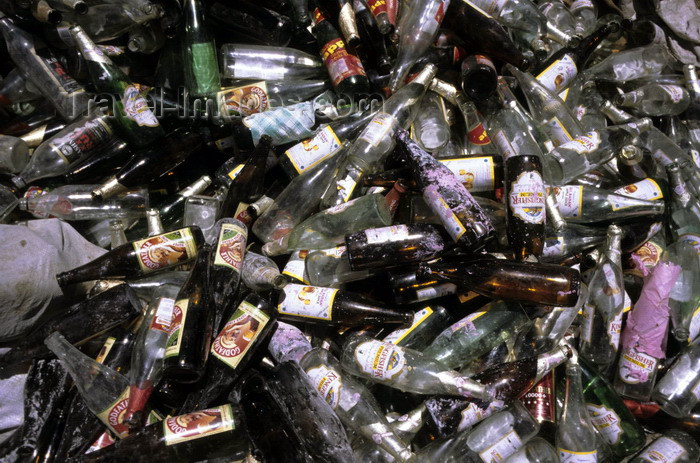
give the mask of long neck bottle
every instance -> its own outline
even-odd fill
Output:
[[[90,358],[69,343],[60,333],[56,332],[45,340],[46,345],[54,352],[73,379],[75,384],[90,410],[101,419],[106,426],[120,438],[125,437],[128,433],[128,427],[122,419],[128,403],[129,382],[124,376]]]
[[[539,257],[542,253],[545,241],[545,224],[546,220],[545,203],[547,194],[542,176],[542,165],[538,156],[511,156],[506,161],[506,183],[505,194],[508,199],[507,218],[506,223],[509,243],[514,253],[516,260],[525,260],[530,256]]]
[[[262,136],[255,149],[234,179],[230,185],[226,196],[220,208],[218,217],[234,217],[241,202],[248,203],[255,201],[262,195],[264,185],[263,181],[266,164],[272,141],[269,136]]]
[[[291,48],[283,48],[272,46],[224,44],[220,50],[222,77],[229,79],[284,80],[293,79],[306,79],[322,77],[327,72],[322,61],[318,58],[302,51]]]
[[[700,447],[695,439],[688,434],[678,429],[669,429],[647,446],[643,451],[630,461],[632,463],[653,463],[659,459],[681,463],[689,463],[693,461],[700,452]]]
[[[280,293],[277,308],[279,319],[301,322],[336,325],[344,325],[365,326],[369,324],[400,324],[409,323],[412,319],[412,314],[400,312],[380,306],[358,294],[339,289],[291,284],[287,284]]]
[[[276,263],[269,258],[251,251],[247,251],[245,256],[241,270],[241,279],[245,286],[254,291],[266,291],[274,288],[279,290],[286,285],[289,281],[286,276],[281,274]]]
[[[474,251],[484,246],[495,234],[495,230],[491,221],[461,182],[455,176],[452,171],[429,154],[419,148],[417,144],[410,139],[406,131],[400,131],[397,138],[404,155],[408,160],[414,175],[423,193],[423,197],[431,209],[440,219],[447,232],[458,245],[467,250]]]
[[[131,360],[131,367],[129,373],[129,401],[125,420],[129,425],[138,427],[144,421],[146,405],[155,386],[160,380],[163,370],[163,357],[169,330],[173,315],[175,299],[179,290],[178,286],[165,284],[156,294],[147,307],[145,315],[134,344],[134,350]]]
[[[666,336],[669,323],[669,296],[674,287],[671,283],[677,279],[683,268],[671,262],[663,262],[656,265],[644,285],[642,292],[628,318],[622,336],[622,351],[614,384],[616,389],[621,395],[638,400],[649,401],[656,377],[658,363],[665,358]]]
[[[64,286],[85,281],[110,278],[138,277],[156,271],[165,269],[186,263],[194,259],[198,249],[205,241],[201,231],[198,227],[188,227],[141,240],[130,242],[116,248],[94,260],[82,266],[58,274],[57,279],[60,286]]]
[[[207,285],[208,281],[208,262],[211,249],[206,244],[201,247],[187,280],[179,291],[175,302],[164,353],[164,376],[180,383],[193,383],[199,380],[203,375],[212,335],[210,313],[211,309],[210,298]]]
[[[692,196],[682,175],[679,165],[675,162],[666,167],[670,188],[672,192],[672,201],[670,207],[670,225],[672,229],[677,236],[681,236],[687,234],[696,234],[700,232],[700,202]]]
[[[269,302],[251,291],[231,315],[212,343],[206,369],[206,385],[201,389],[195,392],[197,399],[185,406],[196,410],[209,406],[219,397],[229,389],[240,376],[242,371],[264,344],[276,327],[274,308]]]
[[[605,251],[601,254],[588,287],[588,297],[583,310],[583,326],[581,334],[581,355],[602,368],[607,368],[615,361],[619,344],[625,295],[620,256],[621,252],[621,247],[622,230],[617,225],[610,225],[608,229]]]
[[[687,109],[690,103],[690,98],[688,93],[682,86],[678,85],[663,84],[651,83],[637,88],[631,91],[617,95],[614,100],[615,104],[624,108],[628,108],[636,114],[647,116],[675,116],[681,113]]]
[[[556,434],[556,443],[560,459],[563,463],[576,462],[597,462],[597,447],[595,431],[591,423],[584,400],[580,366],[573,360],[569,360],[566,367],[566,385],[564,406]]]
[[[360,134],[349,148],[347,154],[347,159],[339,169],[336,175],[332,193],[322,204],[326,207],[346,202],[350,199],[363,174],[377,171],[386,157],[395,146],[396,142],[394,136],[398,128],[408,128],[415,117],[420,102],[437,70],[436,65],[428,64],[411,82],[407,84],[385,101],[382,110],[376,113]]]
[[[490,400],[493,396],[494,390],[457,373],[441,363],[418,351],[373,339],[363,335],[355,335],[346,342],[341,361],[344,369],[357,376],[404,391],[422,394],[448,394]]]
[[[541,258],[541,261],[547,263],[556,263],[561,262],[568,258],[604,243],[606,236],[605,231],[599,231],[601,229],[570,223],[562,230],[547,229],[545,244]]]
[[[182,59],[185,70],[185,82],[190,95],[197,97],[209,96],[219,91],[221,86],[219,74],[219,66],[217,60],[217,54],[214,41],[208,31],[204,9],[199,0],[187,0],[183,6],[184,14],[184,33],[182,37]]]
[[[0,32],[4,36],[8,51],[12,60],[21,72],[56,109],[66,121],[73,121],[87,110],[90,97],[82,86],[73,79],[66,71],[57,58],[45,44],[32,36],[15,25],[4,13],[0,12]]]
[[[593,365],[587,362],[585,358],[579,356],[579,363],[581,368],[584,397],[591,421],[603,439],[610,447],[615,456],[620,459],[633,454],[642,448],[646,441],[644,430],[611,385],[601,376]]]
[[[480,258],[462,262],[444,262],[421,264],[418,274],[420,278],[435,278],[442,281],[451,282],[461,287],[495,299],[512,300],[537,304],[560,306],[573,306],[578,298],[580,283],[580,273],[574,269],[548,264],[540,264]]]
[[[95,44],[80,26],[72,26],[70,30],[76,44],[87,63],[94,84],[98,91],[118,96],[119,100],[114,100],[114,113],[126,138],[136,146],[144,146],[162,138],[165,134],[157,119],[142,96],[138,87],[131,83],[127,76]]]
[[[211,185],[212,179],[208,176],[203,176],[178,192],[158,205],[161,221],[169,227],[173,227],[181,223],[184,210],[185,203],[188,197],[201,194]]]

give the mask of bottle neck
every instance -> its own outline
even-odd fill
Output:
[[[191,196],[200,194],[206,190],[212,182],[212,180],[209,176],[205,175],[200,178],[196,181],[179,192],[177,194],[186,198]]]
[[[391,215],[393,217],[398,207],[402,195],[407,191],[403,184],[401,180],[397,180],[392,188],[385,196],[385,200]]]
[[[571,51],[577,64],[578,65],[582,65],[605,38],[619,27],[614,23],[610,23],[602,26],[588,36],[582,39],[576,48]]]
[[[537,370],[535,382],[536,384],[555,367],[566,361],[566,360],[572,356],[572,350],[569,346],[564,344],[556,348],[549,352],[542,354],[537,357]]]
[[[608,231],[607,239],[606,244],[606,256],[612,261],[620,265],[621,246],[622,232],[620,228],[615,226],[610,227],[616,227],[614,231]]]
[[[672,194],[675,201],[684,207],[687,206],[691,199],[690,193],[688,190],[680,169],[677,165],[675,165],[667,169],[667,173],[670,185],[673,193]]]
[[[566,385],[566,392],[563,415],[563,420],[569,413],[579,413],[585,405],[583,395],[583,390],[581,374],[581,370],[578,364],[574,363],[568,363],[566,371],[567,378]]]
[[[621,109],[617,107],[611,102],[608,100],[606,100],[600,109],[601,113],[607,117],[615,124],[623,124],[635,118],[632,115]]]

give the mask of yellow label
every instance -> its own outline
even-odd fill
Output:
[[[255,306],[245,301],[243,301],[236,310],[212,344],[211,350],[211,354],[232,368],[235,369],[259,336],[270,319],[266,314]]]
[[[165,419],[163,422],[163,432],[166,445],[171,445],[233,430],[235,427],[232,410],[230,405],[222,406]]]
[[[116,340],[117,339],[113,337],[109,337],[105,342],[102,347],[99,353],[95,359],[96,362],[102,364],[104,360],[111,350]]]
[[[173,313],[166,345],[164,357],[167,358],[179,355],[180,348],[186,319],[187,311],[189,303],[189,299],[182,299],[175,302]]]
[[[118,398],[103,411],[96,416],[119,438],[125,438],[128,434],[128,427],[124,422],[124,420],[128,406],[129,400],[129,388],[127,387]]]
[[[393,344],[397,344],[403,340],[407,336],[412,332],[419,326],[430,316],[435,312],[429,307],[425,307],[425,308],[418,312],[414,315],[414,319],[412,324],[409,328],[401,329],[395,331],[386,336],[384,339],[385,342],[390,342]]]
[[[240,272],[242,266],[247,237],[247,230],[244,228],[232,223],[224,223],[221,227],[214,261],[214,265],[225,266]]]
[[[140,240],[133,243],[139,265],[144,273],[147,273],[166,268],[182,264],[194,258],[197,252],[196,244],[189,228],[185,228],[178,230]]]

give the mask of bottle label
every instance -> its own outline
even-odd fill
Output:
[[[647,241],[633,253],[636,257],[640,259],[644,266],[648,269],[652,269],[659,261],[664,249],[659,245],[651,241]],[[625,272],[641,277],[644,275],[636,268]]]
[[[159,123],[156,117],[150,109],[146,100],[141,94],[139,89],[135,85],[130,85],[125,88],[121,102],[127,117],[135,122],[140,126],[154,127],[158,127]]]
[[[440,218],[445,229],[456,243],[467,230],[440,194],[436,185],[430,185],[424,189],[423,198],[432,211]]]
[[[358,139],[366,142],[375,147],[377,147],[381,141],[388,137],[388,138],[393,137],[394,132],[398,124],[398,120],[389,113],[378,112],[368,124],[359,136]]]
[[[679,237],[678,240],[679,241],[687,243],[693,246],[698,256],[700,256],[700,236],[699,236],[692,234],[684,234]]]
[[[270,105],[266,82],[260,81],[244,86],[222,90],[216,96],[218,106],[222,114],[228,116],[246,116],[268,110]]]
[[[374,378],[382,380],[390,380],[402,371],[405,366],[406,361],[403,349],[390,343],[373,340],[364,342],[356,346],[354,354],[355,360],[362,371],[370,375]]]
[[[392,226],[365,230],[365,233],[367,244],[373,244],[400,241],[407,239],[410,235],[407,225],[396,225]]]
[[[158,307],[149,327],[150,330],[155,331],[160,331],[165,333],[169,333],[173,318],[175,303],[175,299],[164,297],[158,301]]]
[[[240,164],[236,166],[232,169],[232,170],[227,173],[228,177],[232,180],[234,180],[238,175],[245,165],[246,164]]]
[[[112,435],[110,431],[104,431],[96,441],[91,444],[91,445],[85,453],[88,454],[111,445],[115,443],[116,439]]]
[[[129,388],[126,388],[122,393],[110,406],[96,416],[118,437],[122,438],[126,437],[129,432],[128,426],[124,422],[124,420],[128,406],[129,400]]]
[[[580,217],[582,209],[583,190],[583,186],[569,185],[564,185],[559,187],[554,187],[554,191],[560,213],[565,218],[573,218]]]
[[[464,331],[468,333],[478,331],[473,322],[488,312],[486,311],[479,311],[471,314],[460,320],[449,327],[449,328],[453,333],[459,330]]]
[[[295,279],[304,283],[309,284],[309,280],[305,278],[305,260],[309,252],[308,250],[298,250],[292,253],[281,274],[287,275]]]
[[[299,316],[305,318],[309,318],[327,320],[332,320],[332,313],[333,305],[338,289],[292,284],[288,284],[283,288],[284,294],[283,300],[278,304],[278,313]]]
[[[566,129],[558,118],[554,117],[543,125],[545,129],[549,135],[551,140],[555,147],[557,147],[574,139],[573,138]]]
[[[163,433],[166,445],[172,445],[233,430],[235,427],[232,410],[230,405],[222,406],[165,419],[163,422]]]
[[[690,149],[689,151],[696,168],[700,168],[700,151],[699,151],[695,149]]]
[[[297,172],[301,174],[311,168],[338,152],[343,145],[330,126],[326,126],[312,138],[301,142],[288,149],[285,154]]]
[[[375,18],[381,14],[388,14],[388,8],[386,0],[367,0],[367,4],[370,10]]]
[[[469,428],[482,421],[490,416],[494,413],[501,410],[505,407],[505,403],[501,400],[495,399],[489,403],[486,409],[481,408],[473,402],[470,402],[468,406],[461,411],[461,418],[458,427],[458,432]]]
[[[438,285],[420,289],[416,290],[416,302],[418,302],[437,298],[457,293],[457,286],[451,283],[446,283]]]
[[[577,105],[574,109],[573,111],[575,116],[577,120],[581,121],[583,117],[587,114],[587,109],[585,106],[581,105]]]
[[[542,224],[545,220],[545,187],[541,175],[536,171],[526,171],[519,174],[516,180],[511,183],[511,189],[509,197],[509,206],[514,216],[527,223],[534,224]]]
[[[517,433],[513,430],[500,438],[492,445],[483,451],[478,453],[484,462],[495,463],[503,461],[518,450],[523,444]]]
[[[493,138],[493,141],[497,148],[499,149],[504,160],[506,160],[511,157],[518,155],[518,151],[512,145],[507,137],[502,130],[497,132],[496,132]]]
[[[683,92],[683,88],[679,86],[675,85],[659,85],[659,87],[667,93],[672,99],[673,103],[677,103],[682,100],[684,95]]]
[[[336,86],[348,78],[355,76],[366,76],[363,66],[358,57],[348,52],[344,42],[340,37],[327,42],[322,48],[321,53],[322,58],[331,78],[333,85]]]
[[[593,322],[595,315],[595,306],[587,302],[584,305],[581,313],[582,317],[582,324],[580,336],[582,340],[590,344],[592,342]]]
[[[236,272],[240,273],[243,261],[247,237],[247,231],[244,227],[231,223],[224,223],[221,227],[216,253],[214,261],[214,265],[225,266],[235,270]]]
[[[98,118],[87,122],[83,125],[60,137],[51,138],[47,143],[67,164],[71,164],[83,157],[89,156],[101,148],[104,143],[112,136],[112,130],[103,118]]]
[[[165,346],[164,358],[167,358],[179,355],[182,338],[184,330],[183,330],[186,318],[189,303],[189,299],[181,299],[175,302],[173,309],[172,319]]]
[[[456,177],[461,181],[470,192],[494,191],[495,185],[495,169],[493,157],[487,156],[485,157],[477,157],[446,159],[439,159],[440,162],[451,170]]]
[[[113,346],[117,339],[113,337],[108,337],[102,347],[95,359],[96,362],[102,364],[107,356],[111,350]]]
[[[662,436],[650,444],[643,452],[638,455],[637,459],[645,459],[649,461],[664,463],[673,463],[681,461],[685,456],[687,452],[684,447],[668,437]]]
[[[591,421],[598,431],[610,445],[614,445],[618,443],[623,432],[621,425],[621,420],[615,411],[603,405],[598,405],[587,403],[587,407]]]
[[[575,62],[570,54],[565,54],[562,58],[554,62],[540,73],[536,78],[541,84],[550,90],[557,93],[568,86],[571,81],[576,77],[578,70]]]
[[[635,384],[648,382],[656,369],[657,363],[657,359],[644,353],[636,351],[638,350],[629,348],[624,350],[619,365],[619,376],[622,381],[629,384]]]
[[[550,371],[531,389],[521,399],[523,404],[534,418],[540,423],[546,421],[554,423],[555,419],[553,389],[554,379],[554,371]]]
[[[269,321],[270,317],[254,305],[244,300],[234,313],[221,331],[212,343],[211,354],[233,369],[237,368],[238,365],[259,336]]]
[[[74,79],[70,76],[58,59],[55,56],[51,55],[43,58],[53,73],[54,77],[58,80],[59,83],[68,94],[84,92],[84,88]]]
[[[442,1],[438,7],[434,17],[436,23],[435,26],[439,26],[442,22],[443,21],[445,12],[449,6],[450,0],[442,0]]]
[[[579,136],[571,141],[560,145],[559,149],[565,149],[574,151],[580,154],[585,154],[595,151],[601,143],[600,135],[596,131],[592,131],[584,135]]]
[[[259,113],[254,114],[244,117],[243,124],[250,129],[253,140],[256,144],[264,134],[271,137],[274,145],[279,145],[288,142],[312,137],[314,133],[311,129],[316,121],[314,105],[314,102],[304,102]]]
[[[556,236],[552,237],[545,237],[545,245],[542,252],[542,257],[549,257],[564,256],[566,252],[566,248],[564,238],[563,236]]]
[[[341,201],[347,202],[352,196],[355,189],[357,185],[357,181],[352,173],[348,173],[345,177],[341,179],[336,181],[337,191],[338,196],[343,200]]]
[[[136,252],[139,265],[144,273],[147,273],[184,263],[194,258],[197,251],[195,242],[190,229],[186,228],[167,233],[147,238],[143,240],[136,241],[132,244]]]
[[[635,183],[618,188],[614,192],[620,195],[623,195],[643,200],[654,200],[663,199],[663,193],[657,182],[653,179],[647,178]],[[616,210],[614,204],[612,209]]]
[[[107,64],[112,64],[111,60],[106,56],[104,51],[100,45],[93,46],[83,46],[80,51],[82,56],[86,61],[90,61]]]
[[[383,341],[397,345],[405,338],[425,322],[434,312],[430,307],[426,307],[414,314],[413,321],[410,327],[398,329],[388,334]]]
[[[491,140],[483,124],[481,122],[472,128],[468,132],[468,139],[470,143],[481,146],[490,144]]]
[[[567,450],[562,448],[558,448],[560,463],[597,463],[598,459],[596,450],[583,452],[579,451],[575,451]]]
[[[342,384],[341,376],[335,370],[324,365],[320,365],[309,369],[306,372],[313,385],[330,406],[335,410],[339,401]]]
[[[324,256],[333,258],[337,259],[342,257],[346,252],[347,249],[345,245],[340,245],[335,247],[321,250],[318,252],[321,252]]]

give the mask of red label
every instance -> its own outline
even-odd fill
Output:
[[[482,123],[479,123],[478,125],[470,129],[468,133],[468,138],[471,143],[478,145],[486,145],[492,142],[491,141]]]
[[[369,7],[371,13],[376,17],[382,13],[386,14],[388,11],[386,0],[368,0],[367,3]]]
[[[445,12],[445,1],[442,1],[436,13],[435,18],[436,22],[440,25],[443,20]]]
[[[316,8],[313,13],[314,21],[315,24],[319,24],[321,22],[325,20],[325,18],[323,14],[319,8]]]
[[[554,410],[554,403],[552,390],[553,386],[553,374],[550,372],[538,383],[523,396],[521,400],[532,416],[539,422],[547,421],[554,422],[555,417]]]
[[[344,42],[341,38],[337,38],[328,42],[321,50],[321,56],[332,80],[334,87],[344,80],[350,77],[359,75],[366,76],[364,69],[358,57],[349,53],[347,50]]]

